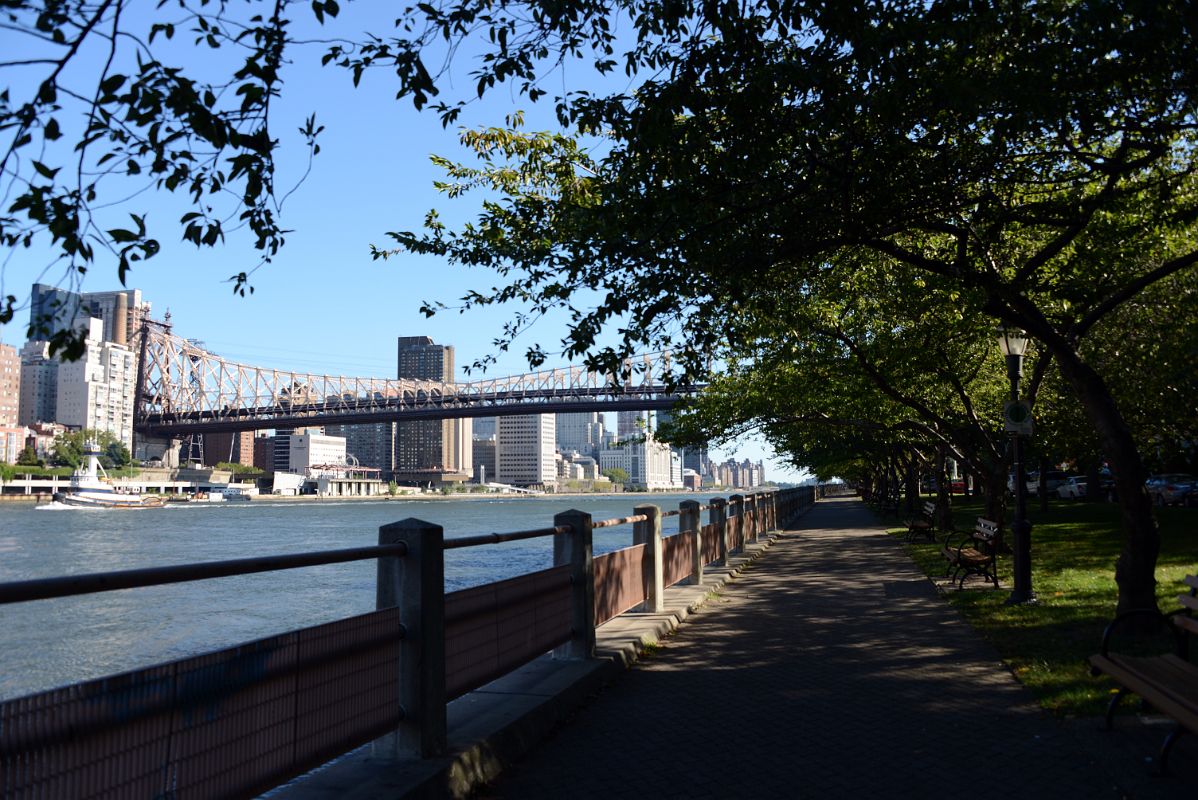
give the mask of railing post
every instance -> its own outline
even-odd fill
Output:
[[[700,512],[700,504],[696,501],[689,500],[680,502],[679,531],[693,531],[692,564],[692,570],[689,580],[691,585],[700,585],[703,580],[703,567],[702,542]]]
[[[655,505],[643,505],[634,507],[634,515],[645,515],[649,519],[634,524],[634,544],[646,544],[645,557],[648,561],[650,576],[647,595],[644,605],[644,610],[651,613],[662,613],[664,609],[663,546],[662,539],[661,509]]]
[[[399,606],[404,639],[399,648],[399,698],[401,717],[396,734],[396,755],[400,757],[439,757],[447,751],[443,529],[439,526],[411,518],[379,527],[379,545],[401,543],[408,547],[405,557],[385,557],[378,560],[376,607],[380,609]]]
[[[739,549],[743,551],[745,543],[745,496],[737,494],[730,497],[728,501],[728,507],[729,525],[731,529],[729,536],[731,542],[739,542]]]
[[[717,526],[719,550],[716,562],[717,566],[727,566],[728,556],[729,533],[726,515],[727,503],[723,498],[715,498],[710,501],[709,516],[709,523]]]
[[[570,565],[572,593],[571,614],[572,637],[569,642],[555,649],[554,658],[579,660],[593,657],[595,650],[594,580],[592,538],[592,519],[590,514],[575,509],[554,515],[554,526],[570,526],[571,533],[554,536],[554,566]]]
[[[749,542],[753,543],[757,543],[759,539],[760,527],[760,516],[759,495],[755,493],[746,498],[748,505],[749,532],[746,537]]]

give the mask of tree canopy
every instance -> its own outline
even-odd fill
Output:
[[[776,334],[786,340],[825,336],[834,313],[843,324],[830,340],[899,388],[933,368],[900,345],[924,323],[910,297],[936,299],[923,313],[931,320],[960,320],[980,330],[996,321],[1027,330],[1082,408],[1119,480],[1127,540],[1117,570],[1123,608],[1152,606],[1157,534],[1142,488],[1144,469],[1118,349],[1095,333],[1126,322],[1159,285],[1191,287],[1198,256],[1198,186],[1194,172],[1197,21],[1183,4],[1164,2],[925,3],[833,4],[785,0],[685,3],[573,0],[554,4],[455,0],[402,8],[392,31],[318,44],[325,63],[347,70],[354,83],[377,71],[393,72],[398,94],[454,123],[470,100],[506,84],[523,99],[552,101],[562,130],[526,133],[514,115],[507,126],[463,134],[479,162],[445,165],[447,196],[483,195],[476,221],[452,228],[431,212],[422,231],[395,231],[396,247],[500,273],[501,285],[462,298],[468,307],[514,301],[519,309],[498,342],[501,348],[541,313],[565,306],[571,318],[563,350],[618,375],[621,358],[643,347],[670,347],[685,378],[703,376],[750,353],[769,319],[802,322]],[[200,246],[220,242],[228,224],[245,225],[265,259],[282,244],[273,167],[280,143],[269,113],[288,59],[305,46],[290,3],[173,2],[160,5],[139,33],[130,30],[123,0],[11,0],[0,6],[10,23],[50,53],[0,66],[46,72],[31,98],[0,94],[0,128],[11,135],[0,169],[9,203],[0,230],[8,247],[49,236],[71,268],[87,268],[99,243],[126,265],[156,253],[159,244],[136,213],[130,226],[101,230],[91,219],[104,182],[148,179],[155,189],[187,193],[193,208],[180,218],[184,238]],[[948,393],[961,401],[937,435],[974,436],[984,450],[985,428],[952,380],[900,398],[871,379],[895,417],[929,424]],[[624,71],[629,82],[615,90],[570,87],[549,98],[547,74],[580,61],[602,76]],[[226,58],[212,79],[175,66],[161,48],[183,34]],[[473,56],[473,93],[443,96],[450,70],[442,59],[465,49]],[[82,107],[87,129],[67,159],[58,147],[66,98]],[[69,87],[65,77],[87,42],[99,42],[101,68]],[[1184,385],[1185,358],[1171,352],[1156,387],[1167,398]],[[340,13],[336,1],[302,6],[321,25]],[[888,298],[903,297],[901,329],[887,332]],[[1165,348],[1190,341],[1167,321],[1157,335]],[[320,128],[313,117],[298,135],[313,155]],[[601,345],[601,333],[614,327],[619,344]],[[1141,336],[1134,352],[1148,354],[1154,344]],[[528,361],[539,364],[546,352],[534,345]],[[216,210],[212,198],[228,198],[232,209]]]

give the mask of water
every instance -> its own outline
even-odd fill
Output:
[[[0,504],[0,582],[94,572],[373,545],[380,525],[413,516],[444,526],[447,537],[548,527],[557,512],[575,508],[590,512],[595,520],[631,515],[634,505],[651,502],[669,511],[694,495],[627,496],[277,503],[261,501],[215,505],[178,505],[136,511],[46,508],[23,504]],[[369,611],[374,609],[376,561],[366,561],[0,606],[0,700],[149,665]],[[552,566],[552,545],[548,538],[447,551],[446,584],[451,591]],[[596,555],[631,544],[631,525],[595,531]],[[677,517],[663,519],[663,532],[675,532]]]

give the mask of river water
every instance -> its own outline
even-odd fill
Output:
[[[0,582],[74,574],[373,545],[379,526],[413,516],[444,526],[447,537],[548,527],[556,513],[573,508],[590,512],[595,520],[631,515],[634,504],[653,503],[671,511],[681,500],[706,498],[693,495],[480,498],[438,500],[277,502],[172,505],[144,510],[87,510],[8,503],[0,505]],[[0,606],[0,700],[71,683],[146,666],[369,611],[374,609],[376,561],[366,561]],[[552,543],[548,538],[454,550],[446,552],[446,585],[451,591],[552,566]],[[631,525],[595,531],[596,555],[631,544]],[[662,521],[665,534],[676,531],[676,516]]]

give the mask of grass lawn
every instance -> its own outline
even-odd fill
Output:
[[[1090,676],[1085,658],[1098,651],[1104,628],[1114,616],[1117,594],[1113,567],[1121,549],[1118,505],[1055,500],[1047,513],[1039,512],[1038,500],[1029,501],[1029,518],[1032,523],[1032,582],[1039,604],[1010,607],[1002,605],[1012,584],[1010,555],[999,558],[999,576],[1004,588],[950,590],[947,597],[994,646],[1021,681],[1034,691],[1043,707],[1061,715],[1102,713],[1114,683]],[[1167,612],[1178,608],[1176,597],[1183,592],[1182,577],[1198,572],[1198,509],[1166,508],[1157,510],[1162,540],[1156,575],[1160,610]],[[943,576],[945,565],[937,544],[917,542],[905,545],[920,567],[931,576]],[[982,509],[979,501],[954,499],[954,521],[958,530],[971,530]],[[906,529],[891,532],[903,535]]]

